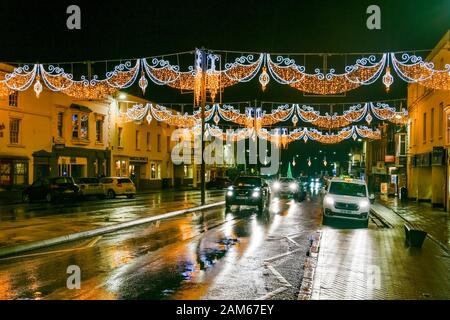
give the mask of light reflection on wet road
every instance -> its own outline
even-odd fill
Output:
[[[100,238],[47,249],[37,256],[0,260],[0,299],[203,299],[256,299],[276,289],[278,284],[274,278],[269,276],[262,263],[265,259],[290,250],[289,243],[283,240],[283,236],[297,233],[306,253],[307,237],[321,224],[317,198],[300,203],[288,200],[273,200],[269,210],[261,214],[256,213],[254,209],[244,207],[241,211],[225,212],[225,208],[219,208],[117,232]],[[66,270],[69,265],[78,265],[81,269],[82,284],[80,290],[70,290],[66,288],[67,275]],[[293,274],[300,282],[301,274]],[[274,242],[275,237],[281,239]]]

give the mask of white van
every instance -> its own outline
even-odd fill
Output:
[[[344,219],[358,221],[365,227],[368,227],[371,204],[375,199],[373,195],[369,196],[367,186],[365,182],[366,181],[350,179],[340,179],[334,178],[329,183],[329,185],[323,200],[323,224],[326,225],[333,219]]]

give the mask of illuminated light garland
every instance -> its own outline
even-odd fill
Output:
[[[383,103],[370,103],[371,106],[370,109],[377,119],[384,121],[386,120],[398,125],[405,125],[408,120],[408,111],[404,108],[398,113],[395,108],[391,107],[387,104]]]
[[[30,66],[26,65],[22,67],[15,68],[12,73],[5,74],[4,79],[0,81],[1,92],[4,94],[9,94],[7,89],[15,91],[24,91],[30,88],[34,82],[36,78],[39,69],[39,65],[34,65],[30,71]]]
[[[305,122],[310,123],[320,128],[334,129],[348,126],[352,123],[358,122],[362,120],[368,111],[368,104],[362,105],[358,104],[358,105],[351,106],[349,110],[344,111],[344,114],[339,116],[337,113],[332,114],[326,113],[325,116],[321,116],[319,112],[315,110],[310,106],[305,106],[300,107],[299,105],[296,106],[297,112],[301,120]]]
[[[123,115],[127,117],[130,120],[137,122],[141,122],[145,117],[147,121],[147,122],[151,122],[148,117],[145,116],[150,115],[149,111],[150,107],[149,103],[144,106],[143,104],[137,104],[127,109],[127,110]]]
[[[206,130],[209,135],[215,138],[219,139],[223,141],[236,142],[249,139],[253,137],[254,135],[254,130],[246,128],[237,130],[238,131],[230,130],[225,132],[220,128],[216,126],[212,126],[207,124],[206,126]]]
[[[167,125],[183,128],[193,128],[197,126],[201,123],[201,113],[199,110],[194,112],[192,116],[186,113],[182,114],[178,112],[174,113],[170,110],[163,106],[157,105],[150,105],[150,111],[152,115],[157,121],[166,123]],[[216,106],[207,106],[205,112],[205,121],[210,121],[213,117],[215,113]]]
[[[387,60],[387,55],[383,54],[382,59],[376,63],[376,57],[373,55],[367,58],[358,59],[354,65],[346,66],[344,74],[336,74],[333,68],[326,74],[322,73],[319,69],[315,69],[315,74],[309,74],[305,72],[306,68],[296,64],[295,60],[278,56],[275,63],[268,53],[267,58],[269,71],[272,77],[280,84],[286,84],[298,90],[312,94],[329,95],[343,93],[357,88],[363,85],[368,85],[373,83],[380,77]]]
[[[218,55],[210,54],[207,57],[209,67],[206,72],[206,89],[214,102],[219,91],[225,88],[241,83],[250,81],[258,74],[264,60],[264,54],[261,54],[259,58],[255,61],[254,55],[243,56],[236,59],[234,63],[227,63],[224,71],[217,70],[216,63],[219,59]],[[143,58],[143,65],[149,78],[157,85],[166,85],[178,89],[188,91],[194,91],[198,103],[202,78],[202,60],[201,53],[198,49],[196,52],[196,61],[195,66],[191,66],[187,72],[181,72],[179,66],[171,65],[169,61],[161,59],[152,58],[151,63]]]
[[[444,70],[436,70],[432,62],[426,62],[420,57],[414,55],[410,55],[406,53],[402,54],[400,61],[393,52],[390,56],[394,69],[401,79],[409,83],[418,83],[429,88],[439,90],[450,90],[450,64],[446,64]]]

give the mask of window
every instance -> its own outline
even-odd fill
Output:
[[[10,122],[10,144],[14,144],[15,145],[19,144],[20,140],[20,124],[21,120],[17,119],[11,119]]]
[[[157,136],[157,152],[161,152],[161,136],[159,133]]]
[[[447,121],[446,119],[447,125],[447,144],[450,144],[450,112],[448,112],[446,116],[447,116]]]
[[[148,132],[147,131],[146,138],[147,151],[151,151],[151,134],[152,133]]]
[[[78,114],[73,114],[72,117],[72,138],[77,139],[79,138],[79,118]]]
[[[124,177],[128,176],[127,168],[127,164],[126,161],[122,160],[118,160],[115,162],[116,176],[119,177]]]
[[[161,178],[161,165],[158,163],[151,163],[150,166],[151,170],[151,174],[150,178],[153,180],[160,180]]]
[[[12,107],[18,107],[18,93],[19,92],[15,91],[9,95],[9,106]]]
[[[418,142],[418,136],[419,132],[418,134],[417,123],[417,119],[414,119],[414,132],[413,130],[414,135],[413,136],[414,140],[414,144],[415,146]]]
[[[425,112],[423,115],[423,143],[426,143],[427,131],[427,115]]]
[[[169,136],[167,136],[166,144],[167,146],[167,153],[169,153],[170,155],[171,151],[171,137]]]
[[[73,139],[77,139],[88,140],[89,138],[89,115],[87,114],[80,114],[76,113],[72,115],[72,137]]]
[[[118,147],[121,148],[123,147],[123,128],[118,128]]]
[[[138,130],[136,130],[135,141],[135,147],[138,152],[140,149],[140,131]]]
[[[102,118],[97,118],[96,123],[96,142],[98,143],[102,143],[103,141],[103,131],[104,119]]]
[[[63,126],[64,118],[64,114],[63,112],[59,112],[57,116],[57,134],[58,138],[63,138],[63,132],[64,128]]]
[[[444,120],[443,116],[444,110],[444,105],[441,101],[439,108],[438,123],[438,128],[439,138],[441,139],[443,136],[443,130]]]
[[[431,109],[430,120],[430,141],[432,142],[434,139],[434,123],[435,109],[433,108]]]

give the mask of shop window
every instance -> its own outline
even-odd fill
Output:
[[[64,122],[64,114],[63,112],[59,112],[57,116],[57,134],[58,138],[63,138]]]
[[[124,177],[128,176],[127,168],[127,164],[125,160],[119,160],[115,162],[116,176],[119,177]]]
[[[13,184],[18,185],[24,185],[28,183],[28,172],[27,167],[28,167],[27,163],[19,162],[14,164],[14,167]]]
[[[10,144],[15,145],[19,144],[20,142],[20,128],[21,120],[19,119],[11,119],[10,122]]]
[[[161,178],[161,165],[158,163],[151,163],[150,166],[151,172],[151,176],[149,177],[153,180],[160,180]]]
[[[16,91],[12,91],[14,92],[9,95],[9,106],[12,107],[18,107],[18,92]]]
[[[12,183],[11,179],[11,175],[12,163],[10,162],[1,162],[0,160],[0,185],[9,185]]]

